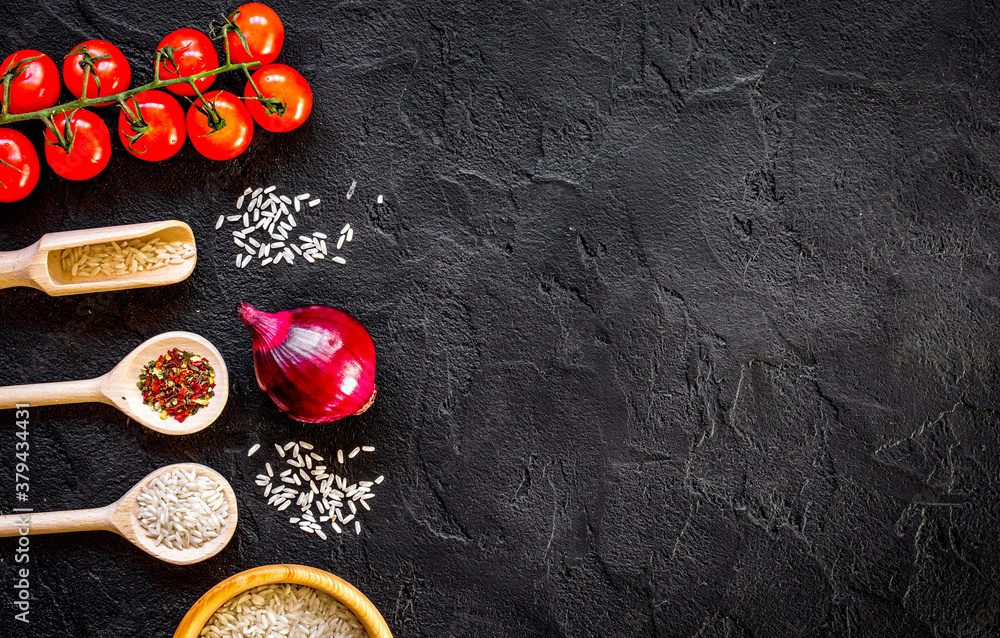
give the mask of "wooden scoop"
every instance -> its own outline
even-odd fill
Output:
[[[201,464],[183,463],[162,467],[149,474],[116,502],[102,508],[49,512],[17,513],[0,517],[0,537],[14,537],[29,534],[46,534],[68,532],[104,530],[117,533],[152,556],[173,564],[184,565],[203,561],[215,555],[227,545],[234,533],[238,518],[236,497],[231,485],[220,474]],[[138,496],[150,481],[174,469],[180,469],[208,477],[222,487],[228,506],[228,514],[218,536],[197,547],[178,549],[156,544],[156,539],[147,535],[138,518]]]
[[[30,246],[18,251],[0,252],[0,289],[17,286],[35,288],[53,296],[98,292],[165,285],[183,281],[192,273],[197,257],[186,259],[182,263],[168,265],[155,270],[109,276],[74,277],[62,268],[61,255],[63,249],[136,239],[150,239],[157,237],[165,242],[179,241],[195,245],[193,231],[186,223],[174,220],[52,233],[47,234]]]
[[[229,387],[227,367],[221,355],[212,344],[199,335],[187,332],[168,332],[150,338],[137,347],[107,374],[88,380],[47,383],[0,387],[0,409],[10,409],[19,405],[37,406],[89,402],[100,402],[115,406],[130,418],[155,431],[172,435],[190,434],[199,431],[214,422],[226,405]],[[142,367],[174,348],[204,356],[215,372],[215,395],[196,413],[180,422],[171,417],[162,419],[159,413],[143,402],[142,394],[137,386]]]

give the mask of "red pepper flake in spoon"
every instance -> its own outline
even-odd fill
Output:
[[[174,348],[154,361],[147,363],[141,371],[137,386],[142,393],[144,402],[160,414],[161,419],[172,417],[178,422],[182,422],[207,404],[214,395],[215,379],[215,372],[204,357]]]

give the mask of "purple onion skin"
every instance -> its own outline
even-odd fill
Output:
[[[296,420],[308,423],[326,423],[364,412],[374,401],[377,390],[374,380],[376,357],[373,341],[361,323],[343,311],[328,306],[311,306],[275,313],[266,313],[240,301],[238,313],[252,335],[255,372],[258,384],[280,409]]]

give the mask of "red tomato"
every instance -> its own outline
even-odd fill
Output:
[[[183,145],[186,137],[184,111],[176,99],[165,91],[149,90],[138,94],[126,100],[127,112],[123,109],[120,114],[118,125],[118,132],[122,143],[133,156],[148,161],[160,161],[168,159],[177,153]]]
[[[72,113],[67,127],[65,113],[60,113],[54,117],[54,124],[64,138],[73,138],[69,154],[60,146],[54,133],[47,128],[44,135],[46,143],[45,152],[46,160],[55,173],[69,180],[87,180],[99,174],[108,164],[111,154],[110,134],[103,120],[91,111],[81,109]]]
[[[212,120],[197,108],[203,105],[201,97],[189,108],[186,118],[187,130],[192,143],[203,156],[215,160],[228,160],[240,155],[250,144],[253,134],[253,121],[246,108],[236,95],[225,91],[214,91],[203,96],[210,106],[204,107],[211,112]]]
[[[280,64],[272,64],[262,68],[253,74],[252,79],[264,98],[278,98],[284,103],[282,112],[269,113],[267,106],[258,99],[248,99],[257,97],[252,84],[247,82],[244,93],[246,98],[245,103],[248,110],[256,122],[268,131],[277,132],[287,132],[300,126],[308,117],[311,111],[313,101],[311,88],[304,78],[293,68]]]
[[[12,77],[10,84],[10,103],[7,109],[8,113],[16,114],[49,108],[57,103],[60,91],[59,72],[54,62],[46,55],[36,50],[22,50],[8,56],[0,66],[0,80],[9,73]],[[25,60],[38,57],[33,61],[21,63]],[[2,90],[0,90],[0,105],[3,100]]]
[[[282,48],[284,37],[284,28],[277,14],[268,6],[258,3],[249,3],[241,6],[229,18],[241,31],[246,41],[249,51],[244,47],[239,35],[231,31],[227,37],[231,61],[235,63],[245,63],[259,60],[263,66],[274,61]]]
[[[40,167],[38,157],[34,147],[25,135],[13,129],[0,129],[0,203],[9,203],[19,201],[32,192],[39,179]]]
[[[207,35],[194,29],[184,28],[173,32],[161,41],[157,50],[170,46],[172,50],[173,60],[176,66],[165,56],[161,60],[159,78],[163,80],[192,75],[218,68],[219,62],[217,51]],[[178,83],[167,87],[169,91],[181,96],[192,96],[197,95],[188,83]],[[195,80],[195,85],[199,91],[204,92],[215,80],[215,75]]]
[[[92,40],[81,43],[66,56],[63,67],[63,79],[70,92],[78,98],[82,96],[84,72],[84,46],[89,57],[92,67],[87,87],[87,98],[101,97],[127,90],[131,80],[131,73],[128,61],[118,48],[108,42],[100,40]],[[98,60],[93,58],[105,58]]]

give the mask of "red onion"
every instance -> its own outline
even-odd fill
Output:
[[[343,311],[328,306],[311,306],[270,314],[240,301],[238,308],[239,315],[251,332],[256,376],[260,388],[269,395],[278,408],[296,420],[309,423],[323,423],[362,413],[374,402],[377,390],[374,380],[376,357],[373,341],[361,323]]]

